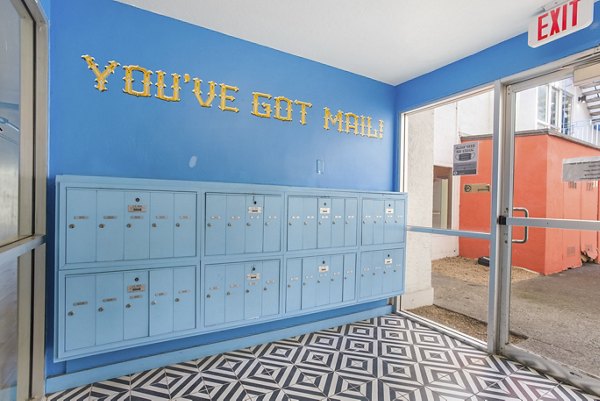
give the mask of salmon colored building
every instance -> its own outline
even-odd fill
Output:
[[[597,181],[563,182],[562,177],[562,160],[577,157],[600,156],[600,148],[580,140],[549,130],[538,130],[517,133],[515,140],[514,206],[528,209],[530,217],[599,220],[599,194]],[[599,234],[595,232],[568,230],[529,228],[528,241],[523,244],[513,244],[512,265],[523,267],[546,275],[582,265],[582,257],[598,261]],[[462,143],[475,141],[479,142],[479,159],[477,175],[461,177],[461,187],[459,217],[459,226],[461,230],[490,232],[490,218],[491,196],[490,192],[464,192],[464,186],[470,184],[491,183],[492,138],[487,136],[462,138]],[[489,242],[481,240],[460,237],[459,250],[461,256],[472,258],[489,255]],[[513,231],[513,239],[520,239],[524,237],[523,228],[515,227]],[[514,216],[519,216],[523,213],[515,211]]]

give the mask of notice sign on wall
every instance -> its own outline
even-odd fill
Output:
[[[563,161],[563,181],[568,182],[583,181],[590,180],[594,181],[600,179],[600,155],[595,157],[588,157],[565,159]]]
[[[470,142],[468,143],[454,145],[453,168],[453,176],[470,175],[477,175],[478,149],[478,142]]]
[[[565,2],[557,2],[552,7],[547,7],[545,11],[535,16],[531,21],[529,25],[528,36],[528,43],[530,47],[538,47],[572,33],[588,27],[593,21],[593,16],[594,0],[569,0]]]

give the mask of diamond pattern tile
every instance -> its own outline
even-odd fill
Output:
[[[256,346],[154,369],[47,395],[46,401],[156,401],[163,400],[186,401],[455,401],[461,400],[476,401],[524,400],[539,401],[600,401],[580,390],[520,364],[498,356],[491,356],[457,340],[396,314],[383,316]]]

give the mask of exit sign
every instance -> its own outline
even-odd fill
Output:
[[[556,2],[546,7],[545,11],[535,16],[529,25],[528,38],[529,47],[538,47],[567,35],[585,28],[592,24],[593,18],[594,0],[570,0],[565,2]]]

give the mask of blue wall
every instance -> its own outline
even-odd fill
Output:
[[[48,260],[53,261],[54,199],[54,177],[59,174],[96,175],[167,179],[220,181],[342,188],[389,190],[393,188],[394,140],[394,87],[297,57],[147,12],[109,0],[96,0],[92,6],[89,2],[73,0],[52,0],[51,32],[49,189],[48,193],[49,251]],[[193,85],[182,83],[182,102],[170,103],[154,98],[139,98],[123,93],[123,69],[119,68],[108,79],[108,91],[102,93],[95,89],[94,76],[82,58],[83,53],[93,56],[102,69],[112,59],[123,65],[137,64],[154,71],[160,70],[199,77],[203,80],[234,85],[240,88],[233,105],[240,108],[239,114],[218,110],[218,97],[211,108],[200,108],[192,92]],[[209,337],[178,341],[64,363],[53,364],[53,262],[48,267],[48,296],[47,375],[51,376],[70,371],[139,356],[187,347],[205,342]],[[385,134],[383,140],[362,138],[323,129],[323,107],[371,116],[385,121]],[[306,127],[299,124],[299,109],[295,107],[293,123],[251,116],[251,95],[254,91],[311,102]],[[325,174],[316,175],[316,159],[325,160]],[[247,334],[249,329],[228,332],[228,338]],[[192,155],[198,158],[197,166],[191,168],[189,162]]]
[[[590,27],[541,47],[535,48],[529,48],[527,41],[527,33],[515,37],[427,74],[415,78],[396,87],[396,111],[404,112],[457,93],[536,67],[591,48],[600,44],[600,2],[596,2],[594,10],[594,16],[595,20]]]

